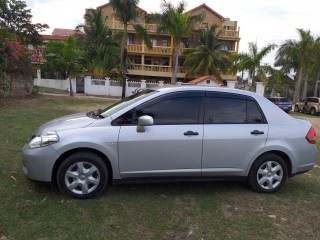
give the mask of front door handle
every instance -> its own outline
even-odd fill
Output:
[[[186,136],[195,136],[200,134],[198,132],[188,131],[183,134]]]
[[[263,131],[255,130],[250,133],[253,135],[261,135],[265,133]]]

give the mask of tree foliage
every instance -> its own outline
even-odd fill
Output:
[[[76,34],[76,38],[79,43],[80,49],[81,47],[81,52],[79,60],[85,72],[90,75],[97,78],[103,78],[110,74],[119,64],[120,59],[119,54],[119,47],[112,34],[110,28],[106,25],[107,17],[104,17],[101,12],[101,9],[91,9],[87,11],[84,17],[85,21],[85,24],[78,25],[76,28],[77,32]]]
[[[40,45],[42,42],[42,38],[39,33],[50,27],[46,24],[42,24],[38,23],[34,24],[32,22],[32,17],[31,10],[27,9],[27,5],[24,1],[16,0],[0,0],[0,23],[2,27],[6,27],[9,31],[15,35],[17,39],[20,43],[25,44]]]
[[[169,34],[173,40],[173,45],[172,58],[173,62],[172,73],[171,84],[175,84],[177,78],[178,64],[180,49],[180,42],[183,37],[190,36],[193,24],[202,20],[203,16],[202,14],[193,16],[188,12],[185,12],[185,5],[183,1],[179,2],[177,7],[169,2],[163,0],[161,5],[162,13],[152,13],[146,17],[146,22],[158,24],[157,33],[165,33]]]
[[[76,41],[72,35],[68,37],[66,41],[62,42],[53,41],[48,43],[48,46],[44,54],[45,61],[45,65],[52,69],[58,70],[65,73],[66,77],[69,78],[70,92],[70,96],[73,96],[73,93],[71,81],[72,78],[77,76],[82,73],[82,69],[79,63],[79,59],[80,51]]]
[[[115,17],[123,24],[124,28],[122,33],[121,48],[120,47],[121,55],[120,53],[121,58],[122,78],[122,98],[126,97],[125,96],[127,75],[126,77],[127,69],[127,45],[128,33],[127,33],[129,25],[133,26],[138,37],[143,40],[146,44],[149,49],[152,45],[147,33],[146,29],[143,28],[139,23],[135,23],[135,20],[140,17],[140,14],[138,6],[139,0],[110,0],[110,3],[113,9]]]
[[[214,25],[207,29],[202,29],[198,30],[196,35],[198,40],[196,43],[196,48],[186,51],[187,57],[184,63],[184,66],[187,72],[187,76],[202,75],[212,75],[216,76],[220,81],[221,79],[220,72],[227,71],[231,64],[227,56],[228,55],[227,51],[221,50],[221,41],[218,40],[219,35],[219,31],[217,31],[218,25]]]

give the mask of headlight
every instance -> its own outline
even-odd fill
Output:
[[[56,132],[54,131],[50,131],[45,134],[46,135],[37,136],[32,139],[31,140],[28,145],[30,149],[31,148],[37,148],[49,145],[55,143],[59,142],[59,138]]]

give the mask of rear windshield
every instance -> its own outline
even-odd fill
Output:
[[[279,102],[289,102],[291,101],[287,98],[279,98]]]

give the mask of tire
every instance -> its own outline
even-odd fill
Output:
[[[310,114],[313,115],[317,114],[316,113],[316,109],[315,108],[311,108],[310,110]]]
[[[253,164],[250,171],[248,178],[248,182],[251,188],[257,192],[266,193],[273,193],[277,191],[282,187],[286,180],[288,175],[287,165],[281,157],[277,155],[272,153],[268,153],[259,157]]]
[[[296,105],[294,108],[294,112],[299,112],[299,107]]]
[[[74,198],[83,199],[88,199],[101,194],[107,185],[108,181],[108,170],[107,166],[101,157],[96,154],[89,152],[79,152],[66,157],[59,167],[57,173],[57,184],[60,190],[65,194]]]

